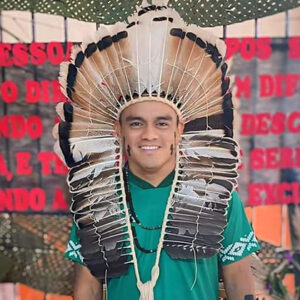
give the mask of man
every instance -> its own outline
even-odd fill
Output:
[[[177,13],[170,8],[152,5],[141,9],[132,19],[129,25],[116,24],[112,29],[101,28],[97,40],[74,50],[71,63],[62,68],[61,84],[66,95],[74,101],[75,105],[66,104],[58,106],[58,111],[64,122],[58,128],[59,141],[55,147],[70,168],[68,181],[73,198],[71,208],[75,222],[66,256],[80,263],[76,268],[74,299],[101,299],[101,281],[107,281],[108,299],[140,299],[144,300],[163,299],[218,299],[218,260],[222,267],[227,295],[230,300],[251,298],[254,293],[254,285],[248,256],[259,248],[239,198],[235,191],[238,165],[238,146],[232,138],[232,111],[231,94],[228,88],[229,83],[225,76],[227,68],[223,62],[224,48],[216,38],[209,37],[197,27],[185,27]],[[128,159],[124,164],[124,154]]]
[[[131,173],[131,179],[132,197],[135,210],[143,223],[149,226],[154,226],[162,222],[162,215],[172,180],[171,174],[175,167],[175,154],[170,154],[170,146],[173,142],[174,131],[178,137],[182,134],[183,123],[177,123],[177,115],[168,105],[161,103],[144,102],[129,106],[122,114],[121,123],[117,123],[117,130],[120,138],[125,138],[131,150],[128,156],[128,162]],[[219,256],[223,269],[226,291],[230,299],[244,299],[245,295],[254,294],[254,286],[250,268],[250,260],[248,255],[254,251],[258,250],[258,246],[251,239],[243,243],[241,239],[252,235],[252,231],[247,221],[238,195],[235,192],[229,207],[229,224],[225,231],[223,244],[225,248],[233,244],[237,248],[232,255],[223,255]],[[218,288],[217,257],[198,262],[195,286],[190,290],[193,284],[196,268],[192,259],[187,262],[177,262],[164,255],[161,259],[161,276],[169,278],[158,282],[157,286],[158,292],[158,299],[181,299],[185,297],[192,299],[216,299]],[[86,267],[77,265],[74,289],[74,299],[100,299],[101,287],[100,282],[92,276]],[[115,279],[111,279],[108,283],[108,299],[138,299],[138,291],[135,287],[134,269],[130,269],[128,275]],[[138,234],[139,243],[148,249],[155,248],[157,241],[157,231],[141,231],[141,235]],[[153,264],[154,254],[146,254],[137,249],[142,262],[144,281],[148,278]],[[75,252],[71,245],[65,256],[82,264],[79,252]],[[78,249],[79,244],[74,234],[71,239]],[[144,191],[146,196],[141,195]]]

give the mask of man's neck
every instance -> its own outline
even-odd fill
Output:
[[[137,167],[133,164],[129,164],[129,168],[130,170],[134,175],[156,187],[174,170],[175,166],[171,165],[167,165],[163,167],[158,170],[145,170]]]

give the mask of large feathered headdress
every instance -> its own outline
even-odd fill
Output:
[[[227,65],[224,61],[226,48],[223,41],[195,25],[186,25],[175,10],[165,6],[143,4],[127,22],[108,26],[101,25],[94,38],[74,47],[70,62],[61,66],[60,83],[65,94],[72,102],[57,105],[57,111],[63,121],[55,129],[57,140],[55,148],[70,169],[68,179],[72,200],[71,208],[82,246],[81,252],[86,264],[93,274],[99,278],[119,276],[125,272],[129,264],[134,264],[138,287],[141,293],[141,299],[153,299],[153,289],[159,274],[159,260],[162,247],[174,258],[197,258],[210,257],[219,251],[226,222],[226,206],[237,183],[237,168],[239,161],[239,151],[237,143],[232,139],[233,112],[229,80],[226,76]],[[142,284],[139,274],[125,193],[122,169],[123,165],[122,142],[118,142],[114,127],[122,111],[131,104],[146,100],[162,102],[172,107],[186,126],[176,153],[177,157],[175,176],[167,205],[151,281]]]

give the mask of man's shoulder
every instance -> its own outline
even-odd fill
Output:
[[[239,194],[236,190],[234,190],[231,195],[231,199],[228,201],[227,214],[227,219],[231,217],[232,212],[234,212],[238,210],[244,210],[244,206]]]
[[[75,223],[73,223],[70,234],[69,239],[69,240],[66,251],[65,250],[64,257],[65,257],[73,261],[84,265],[83,258],[80,251],[81,247],[78,237],[76,233],[76,227]]]

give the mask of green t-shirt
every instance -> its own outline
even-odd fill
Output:
[[[252,229],[246,217],[242,203],[237,192],[234,192],[232,198],[229,203],[227,216],[228,224],[223,233],[222,250],[217,254],[212,257],[195,261],[194,259],[184,260],[171,258],[163,248],[159,262],[160,274],[155,287],[154,292],[155,299],[160,300],[180,300],[184,299],[197,300],[218,300],[218,264],[225,265],[235,262],[258,250],[259,246],[255,237]],[[167,200],[169,195],[174,174],[172,172],[157,188],[130,173],[129,172],[129,181],[134,209],[138,218],[144,226],[153,227],[162,223]],[[139,300],[139,292],[136,286],[136,279],[132,263],[128,268],[128,273],[118,278],[110,279],[107,284],[108,300]],[[139,267],[140,277],[143,282],[147,281],[151,279],[151,270],[155,261],[156,253],[144,253],[135,247]],[[135,224],[138,240],[142,247],[146,249],[156,249],[160,235],[160,230],[145,230]],[[76,235],[76,227],[73,225],[70,236],[70,240],[64,256],[76,262],[83,263],[83,260],[79,250],[81,246]]]

